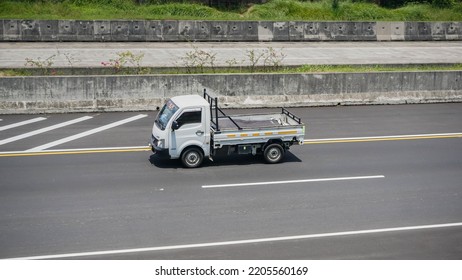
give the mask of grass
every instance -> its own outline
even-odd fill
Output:
[[[333,72],[337,73],[366,72],[393,72],[416,71],[458,71],[462,70],[462,64],[454,64],[452,65],[305,65],[292,69],[286,69],[285,71],[296,73],[322,73]]]
[[[142,68],[140,74],[168,74],[172,75],[181,74],[239,74],[262,73],[285,73],[283,74],[296,73],[300,74],[307,73],[358,73],[381,72],[395,72],[418,71],[462,71],[462,64],[454,64],[452,65],[360,65],[306,65],[295,67],[255,67],[252,72],[250,67],[235,67],[231,68],[223,67],[214,67],[216,68],[204,67],[201,72],[198,68]],[[29,76],[44,75],[115,75],[119,75],[134,74],[134,69],[126,68],[116,71],[110,68],[50,68],[45,71],[42,69],[20,68],[22,69],[0,69],[0,77]]]
[[[135,5],[133,0],[66,0],[62,1],[54,0],[43,0],[39,1],[29,0],[1,0],[0,5],[0,18],[7,19],[75,19],[83,20],[102,19],[138,19],[161,20],[165,19],[182,20],[274,20],[285,21],[289,20],[312,21],[462,21],[462,3],[455,4],[452,8],[440,9],[430,5],[413,4],[397,9],[386,9],[373,4],[346,1],[341,1],[338,9],[333,11],[330,0],[315,2],[291,0],[272,0],[265,4],[251,6],[231,11],[218,10],[204,5],[198,4],[176,3]]]
[[[236,16],[234,13],[222,12],[207,6],[196,4],[190,4],[176,3],[157,5],[136,5],[127,0],[126,5],[114,5],[91,3],[80,5],[68,2],[53,3],[48,1],[44,2],[29,3],[12,1],[7,1],[0,3],[0,18],[9,19],[40,19],[45,20],[49,19],[53,20],[64,19],[91,20],[96,19],[135,19],[158,20],[173,19],[177,20],[200,19],[220,19],[222,20],[231,19]]]

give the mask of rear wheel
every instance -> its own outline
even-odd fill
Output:
[[[267,146],[264,151],[263,155],[266,162],[269,163],[273,164],[274,163],[278,163],[282,161],[284,154],[284,148],[279,144],[274,143]]]
[[[189,168],[195,168],[200,166],[203,160],[203,155],[201,151],[197,148],[187,148],[183,153],[181,159],[183,166]]]

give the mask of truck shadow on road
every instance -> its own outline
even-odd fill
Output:
[[[208,159],[204,159],[203,163],[199,168],[209,167],[214,166],[236,166],[243,165],[241,166],[250,165],[255,165],[262,164],[260,165],[268,164],[264,162],[264,161],[262,156],[242,155],[233,155],[227,156],[214,157],[213,162]],[[161,159],[154,155],[150,155],[149,162],[153,165],[159,168],[174,169],[180,168],[184,168],[180,160],[175,160]],[[283,162],[280,164],[284,164],[284,162],[301,162],[303,161],[289,151],[287,151],[284,158]]]

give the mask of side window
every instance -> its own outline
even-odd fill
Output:
[[[182,115],[176,120],[180,128],[184,125],[187,124],[197,123],[201,123],[201,121],[202,111],[200,110],[196,111],[191,111],[182,113]]]

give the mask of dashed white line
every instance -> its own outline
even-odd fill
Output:
[[[205,189],[208,188],[221,188],[230,187],[253,186],[263,185],[286,184],[292,184],[299,183],[314,182],[337,181],[353,180],[372,179],[385,178],[385,176],[383,175],[375,175],[371,176],[366,176],[344,177],[330,178],[308,179],[295,180],[277,181],[260,182],[248,183],[227,184],[213,185],[205,185],[201,187]]]
[[[2,140],[0,140],[0,145],[3,145],[12,142],[16,141],[33,136],[46,132],[60,128],[73,124],[87,120],[93,118],[90,116],[85,116],[80,118],[79,118],[61,123],[33,131],[16,136],[12,137]]]
[[[46,120],[46,118],[42,117],[38,117],[36,118],[35,118],[19,122],[8,125],[2,126],[0,127],[0,131],[2,131],[13,128],[29,124],[37,122],[44,120]]]
[[[125,124],[142,118],[147,117],[147,115],[145,114],[141,114],[136,116],[135,116],[100,127],[84,132],[58,140],[27,150],[26,152],[35,152],[42,151],[49,148],[65,143],[81,138],[100,132],[105,130]]]
[[[460,227],[462,226],[462,222],[455,223],[437,224],[413,226],[375,229],[351,231],[335,232],[315,234],[288,236],[265,238],[241,240],[218,242],[191,244],[166,246],[113,250],[88,252],[63,254],[47,255],[23,257],[19,258],[10,258],[19,260],[22,259],[34,260],[43,259],[54,259],[73,258],[93,256],[136,253],[161,251],[176,250],[212,247],[249,244],[263,243],[285,241],[310,239],[348,236],[394,232],[399,232],[420,230],[445,228]]]

